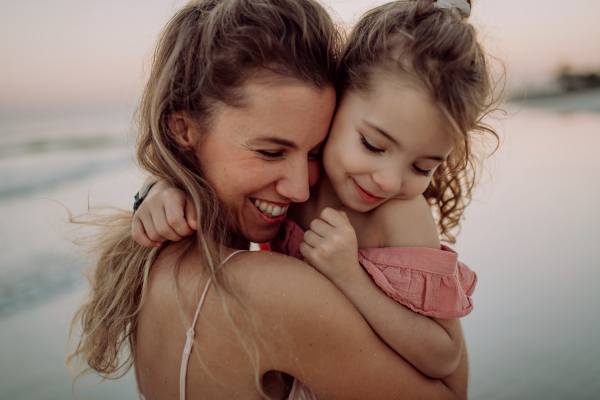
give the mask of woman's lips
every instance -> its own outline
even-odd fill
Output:
[[[353,180],[353,182],[359,195],[363,201],[364,201],[371,204],[377,203],[383,200],[385,200],[385,198],[375,196],[370,193],[366,191],[361,187]]]
[[[264,221],[270,224],[275,224],[283,222],[287,216],[287,210],[291,203],[287,203],[269,202],[259,199],[254,198],[250,198],[250,200],[253,204],[256,210],[261,217]]]

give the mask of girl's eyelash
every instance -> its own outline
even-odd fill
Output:
[[[420,175],[422,175],[428,177],[430,174],[432,170],[431,169],[427,170],[424,170],[418,167],[414,164],[413,163],[413,167],[416,173]]]
[[[361,142],[366,149],[371,152],[374,153],[378,154],[384,152],[384,150],[382,149],[380,149],[371,145],[366,141],[365,137],[361,135]]]
[[[361,135],[361,142],[365,148],[369,151],[373,153],[379,154],[384,152],[384,150],[378,148],[371,145],[366,141],[365,137]],[[424,176],[429,177],[432,171],[432,169],[425,170],[420,168],[414,164],[413,163],[413,168],[416,173]]]

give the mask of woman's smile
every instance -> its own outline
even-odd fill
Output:
[[[269,222],[281,219],[284,220],[288,209],[291,202],[289,203],[269,202],[264,200],[249,198],[260,212],[260,213],[268,219],[267,221]]]

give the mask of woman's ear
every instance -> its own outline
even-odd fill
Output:
[[[193,148],[200,140],[200,134],[191,121],[190,121],[185,112],[181,111],[175,111],[168,118],[168,126],[176,142],[183,148]]]

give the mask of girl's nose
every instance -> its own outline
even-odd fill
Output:
[[[399,170],[390,168],[378,171],[371,176],[373,180],[384,192],[389,193],[394,193],[399,192],[402,184],[402,174]]]

